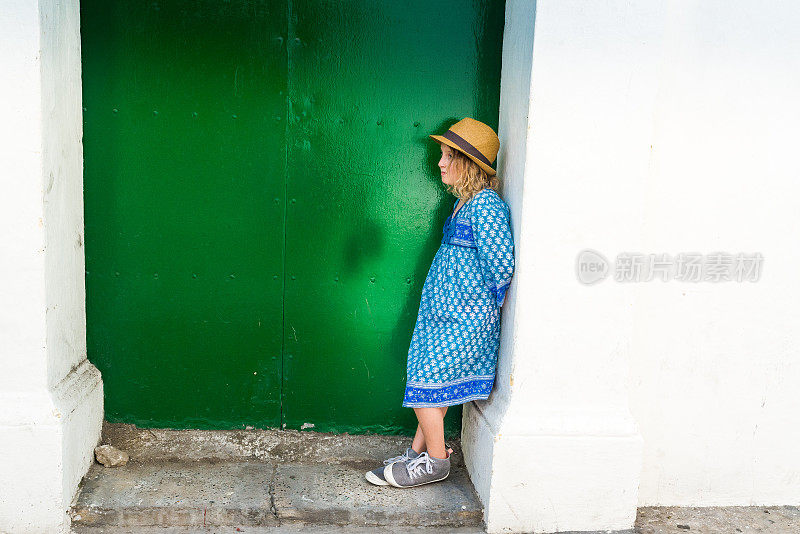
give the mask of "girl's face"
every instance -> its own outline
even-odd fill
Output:
[[[453,150],[452,148],[440,142],[441,153],[442,155],[439,161],[438,165],[441,171],[441,179],[444,184],[454,185],[457,180],[457,177],[452,175],[449,171],[450,165],[453,159]]]

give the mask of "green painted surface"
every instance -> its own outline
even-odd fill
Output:
[[[224,428],[245,424],[265,426],[280,424],[282,328],[286,57],[285,48],[286,5],[281,2],[224,3],[216,0],[156,2],[85,0],[81,1],[84,96],[85,216],[88,356],[104,374],[107,419],[149,426]]]
[[[437,166],[439,147],[426,136],[468,115],[497,128],[504,2],[483,0],[444,6],[433,2],[180,0],[154,2],[83,0],[81,7],[83,49],[87,327],[89,358],[104,373],[107,420],[154,427],[195,428],[288,427],[337,432],[412,432],[417,423],[412,410],[402,407],[407,352],[426,272],[441,239],[442,224],[455,200],[444,192]],[[456,436],[460,428],[461,405],[448,410],[445,433]]]

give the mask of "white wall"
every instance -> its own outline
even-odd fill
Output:
[[[595,399],[601,425],[605,406],[612,410],[625,391],[644,444],[638,503],[642,505],[800,504],[800,319],[797,268],[800,264],[800,148],[800,5],[796,2],[696,1],[692,2],[538,1],[533,54],[531,126],[523,199],[522,269],[517,280],[518,320],[524,316],[516,343],[515,378],[520,411]],[[590,287],[577,285],[572,265],[579,250],[589,247],[613,257],[620,252],[668,253],[759,252],[764,256],[762,278],[756,283],[606,282]],[[620,365],[630,370],[626,383],[617,380]],[[620,307],[633,311],[630,325]],[[546,426],[549,416],[535,415]]]
[[[641,505],[695,505],[800,504],[800,293],[800,162],[800,4],[793,1],[758,2],[706,0],[670,3],[658,23],[663,29],[663,43],[651,59],[658,72],[658,91],[653,107],[643,111],[652,125],[645,142],[652,145],[648,167],[640,179],[645,185],[642,251],[655,253],[700,252],[761,252],[764,257],[761,279],[754,283],[641,283],[637,285],[631,383],[631,406],[644,439],[644,460],[639,501]]]
[[[44,235],[42,215],[40,91],[30,89],[40,86],[38,8],[35,2],[17,0],[3,6],[0,30],[0,68],[4,74],[0,78],[0,157],[3,163],[2,180],[4,194],[0,195],[0,217],[3,239],[2,247],[3,260],[0,264],[0,298],[3,305],[0,309],[0,331],[3,341],[2,350],[6,353],[28,354],[39,353],[37,357],[3,359],[5,373],[0,373],[0,391],[11,391],[21,386],[22,375],[45,386],[47,377],[44,353],[43,333],[45,325],[44,262]]]
[[[489,532],[596,530],[630,527],[637,505],[800,504],[800,311],[792,305],[800,296],[794,273],[800,262],[800,164],[794,157],[800,133],[800,4],[785,1],[755,4],[743,1],[645,2],[537,0],[532,51],[524,30],[533,18],[532,1],[508,0],[501,86],[499,172],[505,184],[502,194],[511,207],[518,265],[503,314],[502,344],[495,391],[488,401],[471,403],[465,408],[463,442],[468,467],[485,507]],[[575,275],[575,256],[587,247],[613,258],[620,253],[761,253],[765,259],[758,283],[615,282],[612,278],[593,286],[580,285]],[[530,93],[519,90],[530,77]]]
[[[103,393],[100,373],[86,358],[83,230],[82,129],[78,0],[7,0],[0,11],[0,153],[3,193],[0,197],[0,246],[4,260],[0,265],[0,369],[0,532],[55,533],[68,528],[66,512],[80,480],[93,460],[93,449],[99,440],[103,413]]]
[[[631,529],[635,519],[642,444],[628,406],[627,376],[630,366],[634,289],[626,286],[583,286],[575,278],[574,263],[578,251],[587,246],[603,249],[625,247],[639,239],[643,190],[642,175],[647,171],[649,148],[642,139],[650,133],[650,118],[642,111],[651,109],[658,85],[648,56],[659,41],[660,5],[541,0],[536,2],[535,19],[532,1],[508,1],[501,80],[499,173],[504,184],[503,195],[510,205],[516,249],[516,270],[503,312],[501,351],[495,390],[488,401],[472,403],[465,411],[462,441],[468,468],[484,504],[488,532],[540,532]]]

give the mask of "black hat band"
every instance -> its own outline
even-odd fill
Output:
[[[453,142],[466,153],[475,157],[487,165],[491,167],[491,164],[486,156],[485,156],[471,144],[451,130],[447,130],[443,135],[443,137]]]

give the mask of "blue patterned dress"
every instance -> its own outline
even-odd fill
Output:
[[[514,269],[514,247],[510,223],[510,210],[494,189],[485,188],[477,193],[459,209],[454,220],[450,215],[444,225],[443,238],[424,282],[419,310],[408,353],[406,386],[402,407],[433,407],[450,406],[488,397],[493,387],[499,346],[500,312]]]

